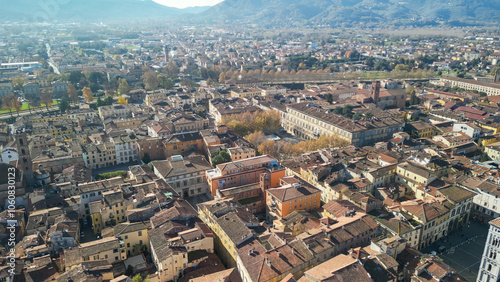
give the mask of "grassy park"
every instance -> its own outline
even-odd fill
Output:
[[[28,104],[29,103],[23,103],[22,105],[21,112],[25,111],[29,111]],[[45,104],[41,104],[39,107],[33,108],[30,110],[35,111],[40,108],[45,108]],[[59,101],[54,100],[53,104],[52,105],[54,106],[59,104],[61,102]],[[0,110],[0,114],[10,113],[6,110]],[[16,111],[12,111],[12,114],[16,114]]]

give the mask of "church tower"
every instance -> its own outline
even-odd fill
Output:
[[[380,95],[380,88],[381,86],[380,81],[375,81],[372,83],[371,94],[374,104],[376,104],[377,105],[379,101]]]
[[[34,186],[34,181],[33,166],[28,146],[28,141],[26,132],[22,131],[18,131],[15,135],[16,146],[18,151],[19,157],[18,156],[17,168],[22,171],[25,177],[27,186]]]
[[[164,45],[165,61],[166,64],[170,63],[169,62],[169,47],[168,45]]]

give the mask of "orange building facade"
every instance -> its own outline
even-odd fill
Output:
[[[311,211],[318,210],[321,206],[321,190],[315,187],[309,183],[295,176],[291,176],[280,179],[280,187],[273,188],[266,190],[266,216],[270,221],[283,218],[295,211],[302,210]]]
[[[166,158],[165,155],[165,150],[164,145],[162,141],[162,138],[148,138],[144,139],[141,139],[136,141],[137,146],[139,151],[139,154],[141,159],[143,158],[145,154],[149,155],[150,160],[162,160]]]
[[[166,138],[163,142],[164,148],[164,154],[166,158],[176,155],[184,155],[189,152],[194,151],[201,151],[203,148],[203,139],[201,135],[197,132],[191,132],[189,133],[184,133],[171,135]]]
[[[280,186],[280,178],[285,177],[286,173],[284,168],[280,166],[276,159],[268,155],[251,158],[217,165],[215,169],[206,171],[206,176],[212,196],[216,196],[217,190],[241,186],[259,182],[261,174],[268,172],[270,176],[269,188]]]

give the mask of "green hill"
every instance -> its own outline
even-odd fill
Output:
[[[150,0],[51,0],[53,1],[45,0],[40,1],[26,0],[18,0],[14,1],[8,0],[0,0],[0,8],[3,20],[48,20],[52,21],[57,20],[72,20],[76,21],[87,20],[107,20],[126,19],[149,18],[161,18],[177,16],[188,13],[195,13],[206,9],[201,7],[182,9],[173,8],[164,6]]]
[[[463,23],[482,24],[492,24],[500,22],[500,1],[495,0],[382,0],[243,0],[227,0],[207,10],[204,14],[205,18],[215,20],[229,20],[242,21],[266,25],[291,25],[295,24],[328,25],[340,25],[362,23],[383,23],[424,24],[448,24],[455,25]]]

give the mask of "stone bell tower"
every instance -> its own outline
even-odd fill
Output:
[[[34,179],[33,166],[29,150],[28,143],[27,134],[24,130],[22,131],[17,131],[14,136],[19,157],[18,156],[17,168],[22,171],[25,177],[27,186],[34,186]]]

